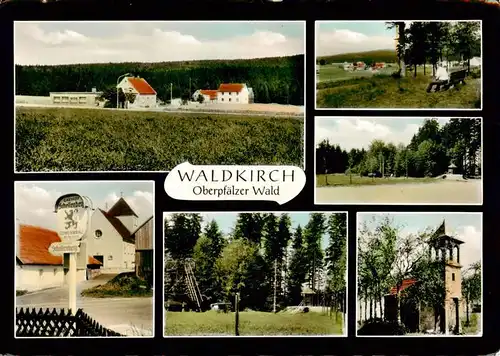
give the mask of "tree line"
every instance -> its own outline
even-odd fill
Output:
[[[324,56],[318,57],[316,61],[318,65],[323,65],[335,63],[342,63],[347,62],[351,63],[359,61],[363,61],[368,65],[379,62],[389,63],[393,63],[397,62],[397,56],[395,50],[377,50],[375,51],[370,51],[351,53],[346,53],[328,56]]]
[[[433,177],[446,173],[451,162],[457,167],[455,173],[471,177],[481,175],[481,118],[452,118],[449,122],[440,127],[437,119],[426,119],[408,144],[396,144],[379,140],[374,140],[367,149],[351,149],[349,152],[343,149],[337,144],[324,140],[316,147],[316,174],[333,174],[337,173],[354,174],[365,176],[372,172],[382,176],[409,177]]]
[[[48,96],[49,92],[80,91],[90,91],[95,88],[108,94],[106,99],[116,102],[116,89],[117,79],[124,74],[129,73],[146,79],[151,86],[156,90],[158,98],[166,102],[170,101],[171,89],[173,98],[179,98],[185,96],[190,96],[198,89],[217,89],[221,83],[244,83],[253,88],[255,103],[272,103],[296,105],[304,105],[304,54],[295,56],[257,59],[169,62],[155,63],[119,63],[62,65],[44,66],[26,66],[16,65],[16,95]]]
[[[370,221],[371,225],[364,221],[358,235],[358,305],[365,311],[359,315],[363,321],[375,318],[384,318],[383,298],[393,288],[397,301],[397,319],[401,321],[400,309],[402,300],[409,303],[439,310],[443,307],[446,293],[443,259],[430,252],[430,244],[437,235],[435,230],[428,228],[421,232],[405,235],[401,234],[403,227],[396,225],[390,217],[385,216],[381,218],[374,218]],[[462,285],[462,291],[467,307],[467,321],[469,321],[469,312],[473,303],[481,303],[481,261],[475,261],[463,272]],[[404,280],[413,280],[417,282],[404,290],[404,296],[401,292]]]
[[[235,222],[232,232],[225,236],[215,220],[203,222],[200,214],[173,214],[164,221],[165,243],[165,300],[190,303],[185,279],[177,277],[183,275],[183,263],[188,260],[194,262],[194,274],[200,289],[208,304],[222,301],[231,302],[238,291],[240,295],[240,308],[264,311],[279,310],[288,306],[299,305],[302,300],[302,286],[306,282],[312,290],[327,296],[326,305],[340,310],[344,304],[346,281],[346,214],[337,214],[311,213],[306,225],[292,228],[291,219],[288,214],[277,215],[272,213],[240,213]],[[329,237],[329,245],[324,251],[320,242],[325,234]]]
[[[470,59],[476,56],[481,56],[481,26],[479,21],[434,22],[427,22],[423,21],[413,22],[409,25],[402,21],[397,22],[386,22],[387,28],[396,28],[398,42],[396,50],[400,67],[400,75],[405,77],[406,71],[406,65],[412,67],[414,76],[416,76],[418,66],[423,65],[423,71],[426,75],[426,64],[431,64],[434,76],[437,63],[444,60],[453,61],[462,61],[467,63],[468,70],[470,73]]]

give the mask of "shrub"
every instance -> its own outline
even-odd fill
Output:
[[[389,321],[378,318],[373,318],[366,321],[363,325],[358,331],[358,335],[404,335],[406,334],[406,329],[404,325],[399,323],[395,321]]]

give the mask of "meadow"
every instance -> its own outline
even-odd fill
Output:
[[[381,75],[386,74],[390,74],[395,71],[395,67],[389,66],[385,68],[381,69],[377,72],[373,72],[369,70],[365,70],[347,71],[343,69],[343,65],[339,64],[328,64],[330,65],[319,66],[319,72],[317,76],[317,82],[334,81],[347,80],[355,78],[366,77],[372,77],[376,74]]]
[[[343,186],[378,185],[404,184],[423,183],[435,183],[438,181],[434,178],[409,178],[401,177],[381,178],[377,178],[355,175],[350,176],[343,174],[320,174],[316,176],[316,187],[333,186]]]
[[[446,91],[427,93],[426,89],[431,80],[431,70],[424,75],[422,70],[415,78],[410,72],[405,78],[395,78],[390,75],[378,74],[368,74],[363,77],[359,77],[358,73],[342,73],[332,70],[330,79],[326,79],[327,73],[322,74],[321,68],[319,77],[325,80],[317,82],[317,108],[324,108],[445,108],[454,109],[464,108],[477,109],[481,107],[481,84],[480,73],[469,76],[466,80],[466,85],[459,85]],[[346,76],[358,76],[353,78],[346,78]]]
[[[17,107],[16,112],[15,146],[16,150],[15,169],[19,172],[77,171],[167,171],[185,161],[199,165],[208,164],[231,165],[237,164],[292,165],[303,167],[304,122],[303,118],[262,116],[188,113],[170,113],[140,112],[75,108],[37,108]]]
[[[306,313],[271,313],[251,311],[239,313],[239,332],[240,336],[267,336],[306,335],[337,335],[342,334],[342,318],[341,314],[331,317],[325,313],[312,312]],[[204,336],[235,336],[235,317],[234,313],[218,313],[214,311],[208,311],[203,313],[189,312],[166,312],[165,317],[165,336],[172,336],[193,335]]]

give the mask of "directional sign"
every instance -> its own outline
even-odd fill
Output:
[[[66,253],[76,253],[80,252],[79,243],[57,242],[53,242],[49,247],[49,253],[50,253],[57,256],[62,255]]]
[[[85,205],[85,202],[81,196],[77,194],[69,194],[61,197],[56,201],[57,223],[57,230],[60,237],[63,242],[74,242],[80,240],[84,235],[87,229],[88,223],[88,210]]]

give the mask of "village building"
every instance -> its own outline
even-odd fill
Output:
[[[117,88],[118,90],[122,90],[125,95],[125,99],[124,108],[157,108],[157,92],[149,84],[144,78],[136,77],[125,77],[118,83]]]
[[[212,102],[217,102],[217,95],[218,91],[216,90],[212,90],[203,89],[199,90],[196,90],[193,95],[192,97],[194,101],[200,101],[199,97],[203,95],[203,102],[207,103]]]
[[[67,284],[67,275],[69,270],[63,266],[63,257],[52,255],[49,251],[49,246],[55,242],[61,242],[59,235],[55,231],[35,226],[20,224],[16,235],[16,271],[15,278],[16,290],[34,291],[54,287],[59,287]],[[82,263],[77,263],[77,282],[83,281],[89,279],[98,274],[102,263],[91,256],[86,255]]]
[[[93,107],[98,106],[102,106],[102,100],[100,99],[103,93],[96,90],[96,88],[92,88],[91,92],[49,92],[50,100],[51,104],[58,105],[84,106],[88,106]]]
[[[102,209],[98,209],[93,213],[91,221],[91,226],[86,243],[87,253],[103,264],[102,271],[116,273],[127,271],[133,271],[135,268],[135,242],[132,232],[138,228],[138,216],[130,207],[122,197],[107,211]]]
[[[218,89],[217,94],[217,102],[224,104],[250,104],[254,102],[254,96],[253,89],[249,87],[245,84],[221,84]]]
[[[152,284],[153,280],[153,228],[153,216],[152,216],[143,223],[132,233],[135,244],[135,265],[136,275],[140,278],[142,278],[148,281]]]

